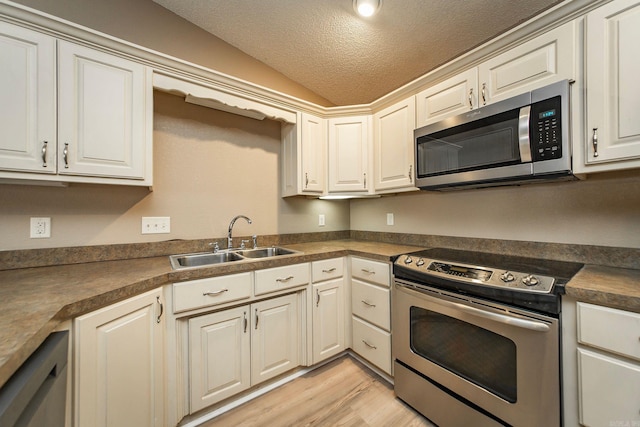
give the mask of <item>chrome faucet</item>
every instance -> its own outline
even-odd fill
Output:
[[[248,224],[252,224],[252,220],[246,216],[242,215],[236,215],[231,221],[229,225],[228,231],[227,244],[227,248],[232,250],[233,246],[232,235],[232,230],[235,223],[237,219],[241,218],[245,219],[248,223]]]

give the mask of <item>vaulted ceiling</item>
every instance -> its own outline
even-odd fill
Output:
[[[362,18],[356,15],[351,0],[153,0],[159,4],[264,63],[337,105],[351,105],[368,103],[401,86],[556,4],[557,0],[383,0],[379,13],[370,18]]]

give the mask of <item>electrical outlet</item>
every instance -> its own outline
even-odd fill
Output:
[[[319,214],[318,221],[318,225],[322,227],[323,226],[325,226],[325,215],[323,214]]]
[[[391,226],[394,225],[394,214],[392,213],[387,213],[387,225]]]
[[[142,217],[141,228],[141,234],[165,234],[170,233],[170,217]]]
[[[51,238],[51,218],[47,217],[31,217],[30,220],[30,238]]]

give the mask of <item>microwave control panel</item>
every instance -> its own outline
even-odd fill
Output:
[[[561,101],[560,96],[532,104],[530,123],[531,135],[531,146],[532,156],[534,161],[541,161],[562,158],[561,106]]]

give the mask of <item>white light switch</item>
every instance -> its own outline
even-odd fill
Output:
[[[142,217],[142,221],[141,234],[163,234],[170,233],[170,217]]]
[[[394,225],[394,214],[392,213],[387,213],[387,225]]]
[[[325,226],[325,215],[323,214],[319,214],[318,221],[318,225],[322,227],[323,226]]]

